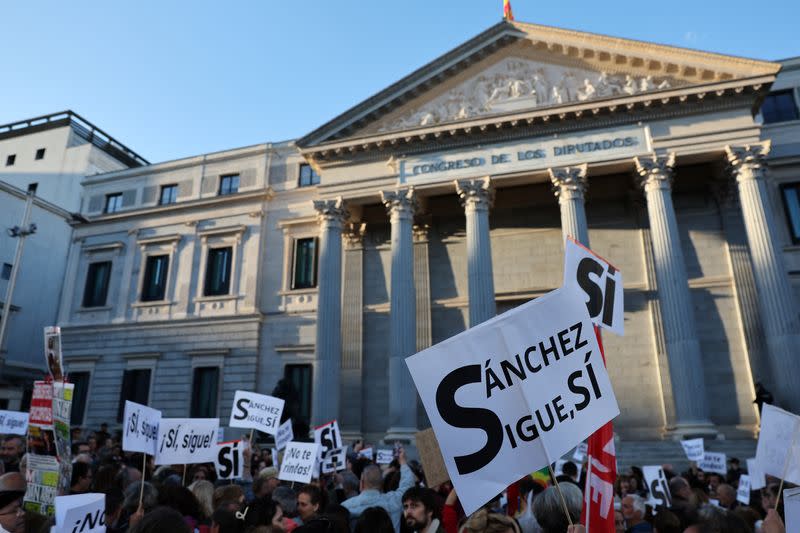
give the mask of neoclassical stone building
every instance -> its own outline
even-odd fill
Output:
[[[113,420],[123,397],[144,399],[170,416],[219,416],[226,422],[235,388],[250,388],[269,393],[282,377],[294,384],[298,416],[318,424],[337,417],[344,432],[373,440],[402,438],[427,425],[403,358],[561,285],[564,237],[570,234],[618,265],[625,278],[625,337],[604,336],[609,369],[622,412],[614,425],[622,440],[653,440],[687,434],[751,440],[759,422],[753,401],[755,380],[764,383],[782,405],[800,412],[800,360],[794,351],[800,336],[794,277],[800,270],[800,200],[791,183],[800,173],[797,111],[798,61],[788,59],[772,94],[782,63],[752,60],[528,24],[501,22],[294,142],[255,146],[87,178],[83,213],[91,222],[76,225],[60,316],[70,368],[91,374],[87,424]],[[130,202],[116,210],[119,193]]]

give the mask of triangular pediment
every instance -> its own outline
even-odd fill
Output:
[[[298,141],[300,147],[309,147],[356,138],[468,121],[530,110],[539,110],[596,101],[606,101],[685,88],[708,86],[733,80],[774,76],[780,68],[779,64],[531,24],[501,22],[337,117]]]

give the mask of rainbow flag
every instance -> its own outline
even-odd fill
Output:
[[[503,16],[504,20],[513,21],[514,21],[514,18],[511,5],[509,0],[503,0]]]

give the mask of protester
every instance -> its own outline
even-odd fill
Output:
[[[439,505],[437,505],[437,496],[435,492],[430,489],[419,487],[413,487],[404,492],[402,497],[403,515],[403,519],[407,528],[415,533],[446,533],[441,523],[441,510]]]
[[[561,497],[555,487],[551,486],[534,499],[534,516],[542,529],[543,533],[562,533],[567,531],[569,524],[563,508]],[[581,491],[575,484],[565,483],[560,488],[573,525],[579,523],[583,500]]]
[[[16,472],[20,471],[20,461],[25,452],[24,440],[20,436],[11,435],[2,440],[2,447],[0,447],[0,456],[4,473]]]
[[[621,508],[624,519],[627,527],[626,533],[647,533],[652,532],[652,526],[647,522],[644,519],[646,513],[645,500],[637,494],[629,494],[622,499]]]
[[[320,489],[313,485],[305,485],[298,491],[297,498],[297,506],[298,516],[303,524],[307,523],[317,516],[319,510],[322,504],[322,497]]]
[[[93,476],[91,465],[81,462],[77,462],[72,465],[72,474],[70,486],[70,494],[83,494],[89,492],[92,484]]]
[[[380,507],[369,507],[364,510],[356,522],[352,533],[395,533],[390,516],[384,508]]]

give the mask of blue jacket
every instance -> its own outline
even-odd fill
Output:
[[[392,521],[395,531],[400,532],[400,520],[402,513],[402,497],[405,491],[415,485],[415,477],[410,468],[406,465],[402,465],[400,470],[401,474],[399,485],[396,490],[386,493],[381,493],[380,491],[372,489],[363,491],[359,495],[344,501],[342,504],[351,514],[351,522],[353,526],[364,510],[370,507],[380,507],[387,511]]]

